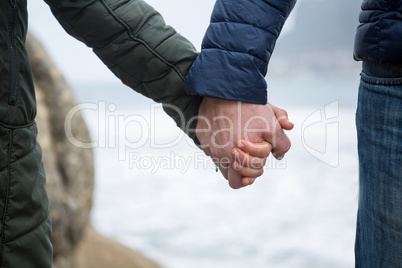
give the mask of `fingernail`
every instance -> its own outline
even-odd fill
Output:
[[[282,160],[284,156],[285,155],[279,155],[275,153],[272,153],[272,154],[274,157],[275,158],[278,160]]]
[[[235,158],[235,159],[239,159],[239,155],[240,156],[238,151],[236,150],[235,149],[232,153]]]
[[[237,145],[237,147],[242,148],[244,146],[242,141],[239,141]]]
[[[236,160],[234,163],[234,168],[237,169],[237,170],[242,168],[242,167]]]

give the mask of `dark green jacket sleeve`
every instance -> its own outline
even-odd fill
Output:
[[[195,128],[196,120],[190,119],[197,114],[200,101],[200,97],[188,96],[183,89],[183,83],[190,67],[197,56],[197,52],[192,44],[171,27],[166,25],[161,15],[142,0],[46,0],[56,18],[68,33],[92,48],[95,53],[122,82],[133,89],[157,102],[162,103],[165,110],[174,120],[178,126],[188,134],[191,138],[195,139]]]

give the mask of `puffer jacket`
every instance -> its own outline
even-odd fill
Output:
[[[264,77],[267,71],[268,62],[273,51],[276,40],[286,19],[296,2],[291,0],[217,0],[211,19],[211,23],[205,35],[202,45],[202,50],[191,69],[185,83],[185,89],[188,94],[242,101],[250,103],[265,104],[267,100],[267,87]],[[402,64],[402,0],[363,0],[362,11],[360,15],[360,24],[357,30],[355,41],[354,56],[355,60],[371,61],[382,63],[397,63]]]
[[[0,224],[0,268],[28,267],[51,267],[52,257],[52,247],[50,239],[51,229],[51,221],[49,215],[49,204],[45,186],[45,175],[41,158],[41,148],[36,141],[37,129],[34,119],[36,114],[36,109],[33,83],[27,53],[24,46],[27,27],[27,21],[26,0],[9,0],[0,2],[0,211],[1,215]]]
[[[268,63],[279,35],[286,19],[295,5],[296,0],[217,0],[211,18],[211,22],[202,43],[202,51],[191,68],[185,83],[185,90],[190,95],[196,95],[261,104],[267,104],[267,85],[264,77],[267,73]]]
[[[45,176],[41,156],[41,149],[36,139],[37,129],[35,122],[36,108],[34,88],[28,56],[25,47],[25,41],[27,30],[27,0],[1,0],[0,6],[0,164],[0,268],[44,268],[52,266],[51,223],[49,216],[49,203],[45,186]],[[193,129],[196,123],[195,119],[188,122],[198,111],[200,98],[187,96],[182,87],[187,73],[197,54],[192,44],[165,24],[161,16],[151,7],[140,0],[46,0],[52,11],[64,28],[72,35],[90,46],[106,65],[126,84],[142,94],[162,103],[167,112],[183,130]],[[195,132],[187,132],[190,136],[194,137]]]
[[[359,18],[360,23],[355,37],[354,56],[355,60],[370,61],[380,63],[385,63],[402,64],[402,0],[364,0],[362,6],[362,11]]]
[[[78,1],[56,0],[46,0],[56,18],[66,31],[75,38],[85,43],[123,83],[140,93],[163,105],[164,110],[172,117],[178,126],[197,142],[195,135],[195,126],[197,121],[192,119],[198,114],[198,109],[201,99],[197,97],[187,95],[183,88],[183,84],[187,75],[188,71],[198,54],[192,44],[171,27],[166,25],[160,14],[142,0],[82,0]]]

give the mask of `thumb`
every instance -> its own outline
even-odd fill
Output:
[[[272,147],[272,154],[275,158],[279,160],[283,158],[286,152],[290,149],[291,145],[290,139],[288,137],[284,132],[282,128],[279,124],[278,122],[277,122],[272,131],[264,133],[264,134],[263,138],[271,143]]]
[[[243,176],[235,170],[234,169],[231,164],[230,167],[228,169],[228,177],[227,177],[229,184],[230,187],[234,189],[238,189],[245,186],[242,184],[242,180]]]
[[[287,111],[278,107],[275,106],[270,103],[268,103],[271,107],[274,113],[274,114],[278,121],[281,127],[286,130],[290,130],[293,129],[294,125],[293,123],[289,121]]]

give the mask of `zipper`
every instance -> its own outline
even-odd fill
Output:
[[[8,38],[8,44],[10,55],[10,73],[11,71],[10,80],[10,94],[9,99],[8,101],[9,105],[15,105],[17,97],[17,65],[16,52],[14,42],[14,32],[15,22],[17,10],[17,0],[9,0],[9,1],[11,5],[11,10],[9,14]]]

